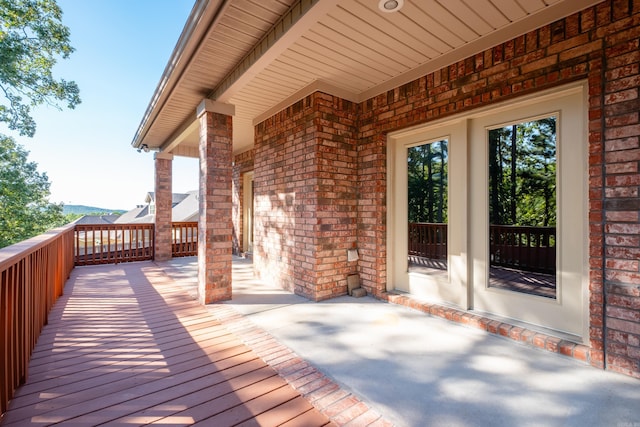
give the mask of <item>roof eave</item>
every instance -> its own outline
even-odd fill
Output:
[[[215,21],[221,14],[227,5],[229,0],[196,0],[180,36],[175,46],[147,108],[131,143],[134,148],[139,148],[143,143],[153,123],[162,109],[169,96],[174,89]]]

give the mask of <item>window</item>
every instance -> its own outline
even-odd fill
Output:
[[[564,87],[523,97],[514,101],[479,109],[467,114],[393,133],[388,136],[387,237],[387,289],[408,292],[418,297],[492,315],[562,332],[572,339],[588,342],[588,263],[586,95],[586,84],[579,82]],[[429,228],[429,232],[417,231],[416,227]]]
[[[447,230],[448,178],[447,174],[448,166],[448,141],[445,139],[408,148],[407,152],[408,236],[408,259],[409,271],[420,272],[426,274],[441,274],[447,272]]]
[[[393,171],[388,189],[387,202],[389,229],[397,230],[390,233],[386,243],[390,269],[388,288],[402,290],[424,298],[441,300],[461,306],[465,305],[465,289],[458,284],[467,282],[465,251],[467,234],[466,150],[464,146],[465,122],[456,121],[415,133],[396,141],[391,142],[388,154],[388,168]],[[456,169],[455,177],[450,173]]]
[[[551,298],[556,296],[556,118],[551,116],[531,121],[517,123],[488,130],[488,165],[490,265],[489,286]]]

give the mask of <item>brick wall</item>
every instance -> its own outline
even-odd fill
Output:
[[[640,1],[611,1],[600,4],[485,51],[361,103],[359,144],[359,244],[364,255],[359,267],[365,287],[374,293],[383,292],[386,286],[384,209],[386,133],[514,97],[581,79],[589,80],[589,144],[590,293],[589,298],[591,351],[590,362],[596,365],[640,377],[640,235],[639,200],[640,122],[639,69]]]
[[[355,271],[355,265],[350,266],[347,261],[347,251],[356,241],[356,183],[357,169],[355,135],[356,105],[325,94],[315,93],[277,114],[256,127],[255,154],[255,232],[256,249],[254,256],[256,270],[262,277],[314,300],[320,300],[346,293],[346,275]]]
[[[316,299],[324,299],[347,293],[347,274],[357,273],[357,263],[347,261],[347,250],[357,246],[357,167],[356,134],[357,106],[348,101],[322,93],[315,93],[314,97],[317,114],[316,127],[316,187],[317,191],[316,208],[316,269],[318,277],[315,282],[316,290]]]
[[[255,149],[251,149],[234,156],[233,171],[233,192],[232,190],[233,206],[232,218],[233,224],[233,254],[240,255],[248,249],[243,247],[244,237],[243,217],[244,207],[244,174],[254,170]]]
[[[597,31],[604,41],[604,80],[601,110],[592,109],[593,114],[603,122],[604,133],[600,136],[604,143],[595,146],[605,149],[599,153],[603,158],[604,168],[599,169],[602,177],[597,183],[605,192],[599,203],[603,203],[604,218],[596,218],[604,223],[603,231],[591,237],[594,253],[604,237],[604,296],[605,300],[604,337],[607,367],[620,372],[640,377],[640,261],[640,200],[638,192],[640,187],[640,122],[639,118],[640,104],[640,1],[628,2],[616,1],[610,9],[607,3],[598,9],[598,19],[615,21]],[[602,303],[594,301],[594,317],[602,318]],[[592,191],[598,188],[593,184]]]
[[[359,253],[360,257],[358,266],[362,287],[369,293],[377,297],[386,291],[387,280],[386,267],[386,162],[386,137],[374,123],[374,116],[370,107],[367,114],[363,114],[361,119],[360,138],[358,145],[358,228],[357,232]]]
[[[361,233],[366,242],[365,252],[370,254],[371,262],[361,263],[361,271],[366,287],[375,293],[383,292],[386,285],[386,270],[379,264],[385,262],[384,250],[384,222],[386,182],[386,134],[392,131],[442,118],[483,106],[581,79],[589,79],[592,87],[600,87],[602,67],[602,41],[597,35],[595,7],[504,43],[365,101],[361,105],[359,144],[360,201]],[[598,134],[600,122],[596,120],[592,132]],[[599,95],[594,93],[593,103],[598,103]]]
[[[295,197],[296,191],[308,178],[304,171],[305,167],[311,169],[314,164],[312,144],[313,144],[313,115],[310,96],[258,125],[255,130],[254,211],[255,216],[254,229],[255,248],[254,253],[254,269],[259,276],[291,291],[294,289],[292,256],[296,250],[294,239],[296,220],[301,217],[300,212],[305,205]]]

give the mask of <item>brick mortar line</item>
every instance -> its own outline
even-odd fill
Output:
[[[270,366],[290,385],[337,426],[352,426],[393,427],[392,423],[386,420],[354,394],[345,390],[310,363],[302,358],[290,348],[279,342],[267,331],[258,326],[244,315],[231,306],[218,304],[214,304],[205,306],[216,319],[253,351],[266,363]],[[275,358],[268,357],[277,354]]]

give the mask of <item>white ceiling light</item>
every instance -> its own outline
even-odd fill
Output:
[[[389,13],[398,11],[403,7],[404,1],[405,0],[380,0],[378,4],[379,9],[383,12]]]

